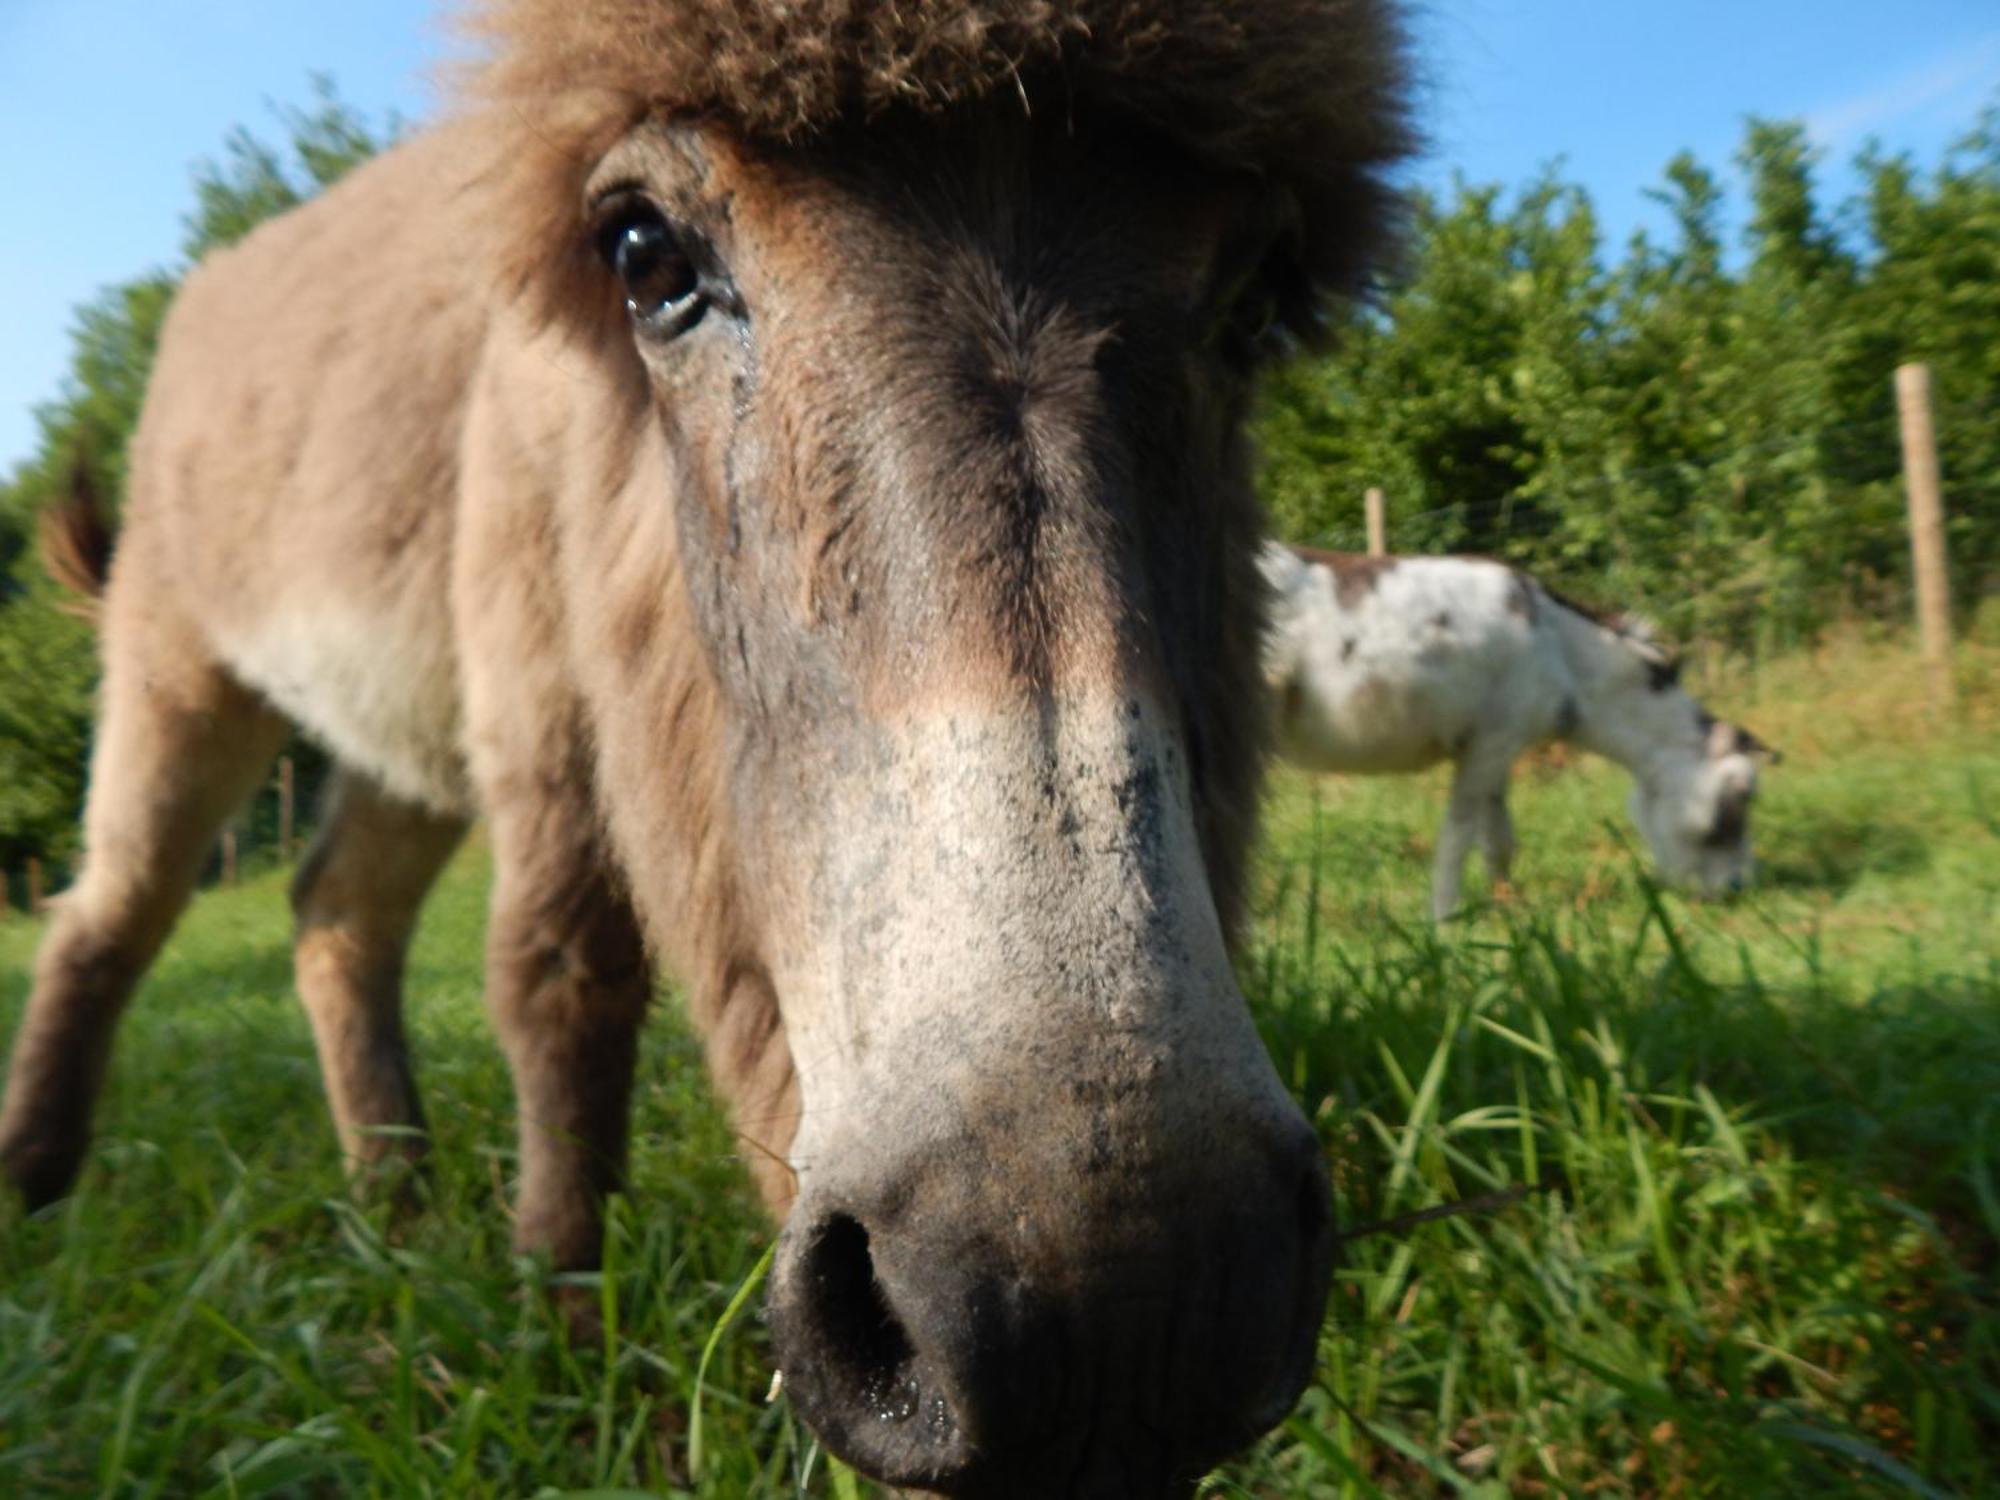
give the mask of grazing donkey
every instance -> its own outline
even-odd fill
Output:
[[[1477,842],[1495,882],[1505,881],[1516,845],[1505,795],[1512,764],[1530,746],[1563,739],[1619,762],[1636,778],[1629,806],[1664,876],[1714,893],[1741,887],[1752,869],[1748,823],[1761,760],[1778,758],[1745,729],[1715,719],[1678,685],[1679,665],[1638,621],[1594,615],[1514,568],[1475,557],[1371,557],[1272,544],[1262,551],[1263,570],[1275,597],[1264,672],[1276,698],[1279,747],[1289,759],[1314,770],[1362,774],[1414,772],[1447,760],[1455,764],[1449,807],[1434,860],[1432,908],[1440,921],[1456,910],[1465,856]]]
[[[1386,0],[487,0],[474,16],[487,48],[459,111],[198,269],[174,305],[131,456],[131,489],[101,611],[105,671],[81,873],[45,939],[0,1118],[0,1161],[34,1204],[71,1186],[119,1012],[178,915],[210,841],[296,723],[340,762],[327,825],[296,880],[297,972],[343,1148],[359,1164],[402,1149],[421,1116],[400,1020],[400,971],[419,902],[471,817],[487,819],[495,864],[486,989],[520,1097],[519,1244],[572,1268],[596,1263],[602,1195],[619,1180],[636,1043],[656,960],[677,975],[782,1233],[768,1309],[785,1390],[833,1450],[885,1481],[958,1496],[1165,1497],[1285,1412],[1310,1372],[1334,1240],[1322,1151],[1259,1046],[1228,962],[1268,723],[1237,689],[1256,670],[1265,606],[1242,429],[1255,371],[1370,273],[1391,217],[1382,172],[1405,152],[1400,30]]]

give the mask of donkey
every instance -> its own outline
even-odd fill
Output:
[[[1512,764],[1531,746],[1561,739],[1617,761],[1635,777],[1629,806],[1663,876],[1714,893],[1739,889],[1753,870],[1748,824],[1761,763],[1779,758],[1747,730],[1716,719],[1679,686],[1679,664],[1636,619],[1595,615],[1525,574],[1495,561],[1462,557],[1371,557],[1271,544],[1260,555],[1275,600],[1263,667],[1275,700],[1279,746],[1286,758],[1314,770],[1363,774],[1413,772],[1449,760],[1455,765],[1449,807],[1433,860],[1432,910],[1441,921],[1458,908],[1464,859],[1477,842],[1495,884],[1507,881],[1516,843],[1505,797]]]
[[[1403,32],[1389,0],[761,0],[487,0],[471,17],[482,44],[452,115],[196,270],[173,307],[130,458],[130,488],[101,610],[104,675],[80,874],[45,938],[0,1113],[0,1163],[36,1205],[71,1187],[120,1011],[183,906],[210,838],[296,724],[339,762],[324,829],[296,878],[296,972],[343,1151],[359,1165],[411,1148],[422,1119],[400,1019],[400,972],[418,905],[472,817],[486,819],[495,866],[485,990],[519,1093],[518,1244],[567,1268],[597,1263],[603,1196],[619,1182],[636,1041],[657,965],[677,976],[781,1234],[768,1311],[784,1389],[832,1450],[884,1482],[957,1496],[1168,1497],[1286,1411],[1310,1373],[1335,1239],[1323,1153],[1260,1047],[1229,966],[1268,723],[1236,690],[1256,670],[1265,606],[1242,427],[1255,373],[1377,265],[1393,216],[1385,172],[1405,154]]]

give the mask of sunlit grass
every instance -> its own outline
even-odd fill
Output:
[[[1847,663],[1786,662],[1715,681],[1712,697],[1788,749],[1758,809],[1767,882],[1742,901],[1704,906],[1649,888],[1624,834],[1622,778],[1605,768],[1523,769],[1515,805],[1524,849],[1512,899],[1437,930],[1423,919],[1435,783],[1277,781],[1241,973],[1279,1069],[1327,1140],[1343,1222],[1357,1225],[1500,1188],[1542,1186],[1512,1207],[1353,1241],[1337,1279],[1316,1383],[1285,1428],[1209,1483],[1215,1496],[1954,1494],[2000,1490],[2000,963],[1992,936],[2000,877],[2000,766],[1983,697],[1959,730],[1934,731],[1886,700],[1877,676],[1852,704],[1840,692],[1888,649],[1854,642]],[[292,998],[281,876],[203,896],[148,984],[124,1032],[82,1191],[35,1220],[0,1207],[0,1495],[527,1497],[596,1490],[736,1499],[873,1492],[830,1466],[770,1386],[760,1321],[723,1316],[768,1244],[728,1129],[707,1096],[696,1049],[668,1006],[648,1036],[630,1200],[613,1217],[597,1347],[566,1346],[533,1269],[507,1253],[512,1104],[477,991],[486,868],[477,848],[452,869],[425,919],[411,974],[415,1044],[437,1139],[429,1202],[410,1212],[354,1208],[343,1191],[303,1018]],[[17,1016],[35,931],[0,924],[0,1024]],[[700,1473],[688,1451],[699,1389]]]

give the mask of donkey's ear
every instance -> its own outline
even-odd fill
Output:
[[[1734,727],[1736,752],[1763,759],[1766,764],[1773,765],[1781,764],[1783,760],[1782,754],[1762,741],[1748,729],[1739,725]]]

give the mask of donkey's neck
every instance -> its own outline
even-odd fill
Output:
[[[1684,693],[1675,685],[1654,691],[1644,684],[1644,662],[1636,645],[1613,630],[1559,603],[1551,611],[1563,655],[1575,687],[1575,712],[1567,717],[1562,737],[1588,751],[1621,764],[1641,783],[1653,784],[1673,765],[1698,749],[1690,733],[1694,717]]]

